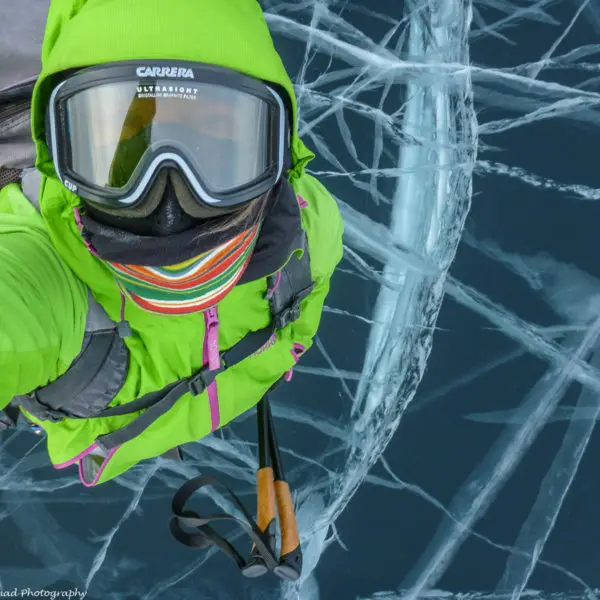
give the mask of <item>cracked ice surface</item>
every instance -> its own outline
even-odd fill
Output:
[[[600,583],[595,513],[581,498],[598,498],[593,483],[594,426],[600,415],[600,279],[594,223],[600,191],[592,156],[600,122],[598,82],[600,11],[595,0],[368,0],[312,0],[289,2],[266,0],[267,19],[299,95],[301,135],[318,156],[310,168],[337,198],[346,224],[345,257],[333,282],[315,348],[297,369],[294,380],[274,396],[274,411],[296,504],[305,557],[304,577],[296,586],[242,581],[220,555],[176,547],[166,528],[172,493],[198,472],[217,474],[252,507],[256,453],[254,419],[247,415],[222,432],[187,447],[183,465],[158,460],[138,467],[111,484],[92,490],[82,489],[72,472],[54,472],[47,464],[43,442],[26,431],[0,436],[0,526],[3,540],[16,540],[1,547],[0,589],[87,589],[90,598],[233,598],[370,599],[463,598],[468,600],[594,598]],[[589,146],[568,171],[569,154],[583,144]],[[232,511],[225,497],[212,496],[219,509]]]

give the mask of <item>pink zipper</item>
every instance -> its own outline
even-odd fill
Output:
[[[218,343],[218,333],[219,327],[218,308],[215,306],[204,311],[205,327],[205,334],[203,348],[203,364],[207,364],[210,370],[215,370],[219,368],[221,364]],[[209,402],[211,418],[211,431],[215,431],[220,426],[220,413],[217,384],[216,379],[208,386],[207,391]]]

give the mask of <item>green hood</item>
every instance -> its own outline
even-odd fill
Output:
[[[260,6],[255,0],[51,0],[42,51],[42,70],[33,94],[32,115],[32,129],[37,151],[37,168],[47,176],[56,176],[44,139],[44,124],[45,110],[50,91],[49,77],[64,70],[126,60],[168,59],[196,61],[227,67],[260,79],[281,85],[286,89],[292,104],[294,128],[292,138],[294,165],[291,180],[301,175],[305,166],[314,156],[299,139],[297,131],[297,105],[293,87],[274,45]]]

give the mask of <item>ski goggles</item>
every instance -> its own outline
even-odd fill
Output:
[[[269,85],[233,70],[199,63],[158,61],[116,63],[82,69],[59,84],[51,94],[46,119],[46,137],[57,175],[65,187],[89,201],[110,210],[133,209],[144,202],[144,195],[163,167],[179,168],[200,204],[219,209],[232,209],[264,194],[276,184],[282,174],[289,137],[286,112],[281,96]]]

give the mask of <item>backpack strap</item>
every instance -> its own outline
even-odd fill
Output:
[[[118,416],[143,411],[136,419],[124,427],[111,433],[98,437],[95,441],[101,449],[107,452],[140,435],[159,418],[171,409],[184,394],[189,393],[195,396],[199,395],[207,389],[219,374],[227,368],[235,365],[259,350],[269,340],[275,329],[270,326],[264,329],[249,334],[228,351],[220,353],[221,364],[218,369],[211,370],[208,365],[204,366],[192,376],[184,378],[168,386],[164,389],[147,394],[126,404],[106,409],[89,418],[100,418]]]
[[[7,168],[22,168],[35,165],[35,147],[31,135],[29,127],[29,113],[30,107],[28,103],[20,103],[15,106],[7,108],[0,106],[0,165]]]
[[[302,301],[314,290],[315,285],[313,281],[310,266],[310,258],[305,230],[301,229],[297,235],[294,246],[302,250],[302,256],[299,258],[292,256],[285,266],[278,272],[268,278],[268,291],[266,296],[269,301],[275,329],[282,329],[299,318]]]
[[[122,332],[88,290],[88,308],[85,333],[81,351],[64,374],[49,384],[26,395],[17,396],[13,401],[40,420],[60,421],[66,418],[88,418],[102,411],[114,398],[122,387],[126,378],[128,363],[128,350],[123,340],[124,336]]]
[[[26,81],[7,89],[0,90],[0,166],[9,169],[21,169],[27,167],[31,167],[35,164],[36,156],[35,145],[31,136],[30,123],[31,101],[31,95],[36,79]]]
[[[18,82],[11,86],[0,89],[0,108],[4,109],[6,107],[13,106],[17,103],[22,102],[30,103],[37,79],[37,77],[32,77]]]

